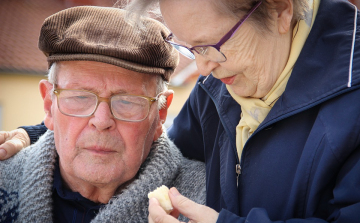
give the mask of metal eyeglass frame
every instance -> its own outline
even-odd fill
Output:
[[[171,32],[170,35],[164,40],[174,46],[175,50],[176,49],[182,54],[187,57],[191,59],[195,59],[195,55],[192,51],[196,51],[199,55],[203,55],[197,51],[196,48],[203,47],[211,47],[215,48],[218,52],[222,54],[225,60],[223,61],[214,61],[217,62],[225,62],[227,59],[225,55],[220,51],[220,47],[233,36],[240,27],[253,12],[259,7],[262,2],[263,1],[259,1],[258,3],[251,8],[247,14],[242,17],[238,23],[236,23],[232,29],[222,37],[218,43],[210,45],[200,45],[194,46],[190,48],[186,46],[176,43],[171,41],[174,35]],[[185,48],[186,49],[190,52],[191,52],[192,56],[191,55],[185,54],[176,47],[176,46]]]
[[[115,119],[123,121],[132,122],[139,122],[144,120],[148,117],[149,113],[151,107],[154,102],[158,101],[159,97],[164,93],[160,92],[156,97],[149,97],[140,95],[122,94],[116,94],[106,98],[98,96],[97,94],[91,91],[78,89],[59,89],[54,85],[53,89],[53,93],[56,95],[57,99],[58,108],[61,113],[68,116],[77,117],[89,117],[93,115],[96,111],[100,102],[106,102],[108,105],[110,109],[112,115]],[[113,114],[113,112],[111,104],[111,98],[118,95],[134,96],[139,97],[146,99],[149,103],[147,114],[143,119],[139,120],[131,120],[121,119],[117,117]],[[58,96],[60,95],[61,91],[66,91],[68,90],[75,91],[79,91],[91,93],[97,97],[97,103],[93,111],[88,115],[78,115],[70,114],[63,112],[60,108],[59,102],[59,98]]]

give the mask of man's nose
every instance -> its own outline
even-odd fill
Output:
[[[198,70],[202,76],[206,76],[210,75],[211,72],[220,65],[218,62],[211,61],[206,58],[206,57],[199,55],[195,54],[195,59]]]
[[[91,118],[89,122],[90,125],[95,127],[96,129],[100,131],[107,130],[111,130],[115,128],[116,124],[115,119],[111,112],[109,105],[107,102],[100,102],[95,112]]]

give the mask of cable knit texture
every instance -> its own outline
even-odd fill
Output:
[[[150,154],[140,168],[137,178],[120,193],[115,195],[91,222],[147,222],[148,210],[148,201],[147,194],[151,191],[162,185],[170,187],[175,186],[182,194],[199,203],[205,204],[205,167],[203,163],[186,159],[181,154],[174,144],[169,140],[166,134],[163,134],[157,141],[153,143]],[[48,130],[39,140],[37,143],[24,149],[15,156],[5,161],[0,162],[0,222],[52,222],[52,200],[53,174],[57,157],[54,141],[53,131]],[[182,220],[187,220],[181,215]]]

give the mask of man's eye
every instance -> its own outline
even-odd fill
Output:
[[[94,99],[93,98],[93,97],[86,95],[80,95],[72,97],[71,101],[72,100],[79,101],[86,101]]]
[[[90,97],[88,96],[76,96],[76,99],[88,99]]]
[[[65,97],[63,98],[64,102],[75,104],[82,105],[85,103],[89,103],[93,102],[94,98],[92,96],[86,95],[75,95],[77,96]]]
[[[118,107],[128,106],[126,107],[131,106],[133,105],[133,102],[126,100],[115,100],[117,101],[113,101],[113,106]]]

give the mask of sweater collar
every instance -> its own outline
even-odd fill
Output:
[[[147,158],[141,166],[136,179],[131,183],[122,191],[111,199],[108,204],[103,207],[92,222],[107,222],[111,219],[122,219],[125,221],[127,217],[133,219],[147,219],[147,215],[148,201],[147,194],[151,191],[162,185],[172,186],[173,181],[179,173],[182,160],[182,156],[180,152],[168,138],[164,132],[159,139],[153,143],[151,150]],[[52,198],[54,175],[55,165],[57,157],[54,140],[54,135],[52,131],[48,130],[35,144],[27,148],[26,158],[24,161],[24,169],[22,185],[19,191],[19,199],[24,201],[24,197],[30,198],[25,202],[21,202],[19,209],[20,214],[19,219],[37,222],[52,222]],[[41,214],[33,214],[39,211],[37,210],[41,210]]]

